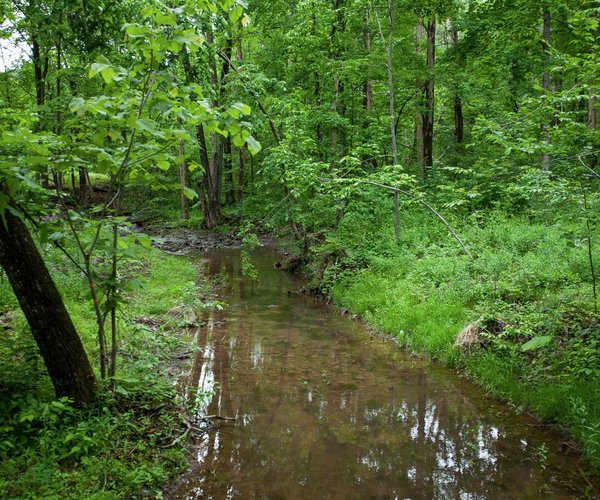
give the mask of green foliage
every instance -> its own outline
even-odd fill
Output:
[[[257,236],[252,230],[251,225],[247,225],[241,229],[239,235],[242,239],[242,251],[241,255],[242,261],[242,274],[254,281],[258,280],[258,271],[252,263],[251,260],[251,252],[257,248],[261,247],[262,245]]]
[[[184,442],[170,448],[170,444],[186,429],[181,420],[182,410],[173,382],[163,375],[172,352],[186,342],[175,330],[170,317],[162,316],[175,306],[189,306],[206,292],[208,285],[197,283],[198,271],[189,261],[160,253],[156,250],[141,247],[121,270],[131,278],[143,276],[147,288],[124,291],[127,315],[119,318],[123,364],[114,393],[104,392],[93,407],[82,410],[74,409],[67,400],[53,400],[53,389],[21,312],[10,310],[1,319],[0,355],[4,361],[0,369],[0,458],[0,495],[4,497],[53,497],[59,495],[71,498],[125,498],[151,496],[160,492],[160,485],[186,466]],[[62,254],[50,249],[48,255],[51,269],[63,293],[88,353],[97,350],[93,314],[81,299],[85,297],[82,279]],[[11,295],[5,279],[0,285],[0,293]]]
[[[346,256],[331,266],[331,272],[324,272],[324,294],[332,287],[334,299],[339,305],[361,315],[376,328],[395,337],[406,347],[463,367],[489,391],[535,411],[543,417],[560,423],[583,440],[589,457],[596,463],[598,452],[596,423],[600,409],[590,387],[598,387],[598,323],[594,312],[586,248],[575,244],[573,238],[580,223],[573,221],[570,232],[565,224],[552,227],[530,220],[509,218],[500,213],[488,214],[485,220],[474,217],[454,224],[470,243],[475,259],[459,257],[447,234],[422,211],[411,208],[403,212],[402,246],[397,249],[392,236],[391,208],[388,204],[388,215],[377,223],[347,214],[336,236],[336,248],[344,248]],[[461,351],[459,333],[478,318],[479,334],[474,344]],[[586,410],[585,417],[575,417],[574,407],[568,403],[574,394]],[[349,208],[364,213],[361,204]],[[329,242],[322,249],[332,249]]]

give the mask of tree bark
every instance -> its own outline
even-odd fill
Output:
[[[435,50],[436,23],[435,19],[429,21],[427,27],[427,66],[429,74],[425,86],[426,109],[423,114],[423,172],[425,179],[433,164],[433,145],[434,123],[434,106],[435,86],[434,82]]]
[[[88,403],[94,398],[96,390],[96,380],[83,346],[61,297],[24,222],[7,210],[3,213],[4,223],[0,221],[0,263],[6,274],[27,320],[53,383],[57,397],[65,396],[73,399],[78,406]]]
[[[364,83],[364,96],[363,105],[368,116],[372,112],[373,100],[373,89],[372,80],[369,78],[367,78]],[[372,46],[371,39],[370,18],[369,14],[369,10],[366,10],[364,21],[364,39],[365,49],[368,55],[369,53],[370,55]]]
[[[244,194],[244,189],[246,166],[246,157],[245,153],[247,148],[243,145],[239,150],[239,171],[238,178],[237,197],[238,201],[242,199]]]
[[[333,0],[333,9],[336,16],[332,22],[330,37],[332,45],[331,56],[333,60],[338,60],[342,54],[342,45],[338,39],[338,33],[344,33],[345,29],[345,21],[342,8],[345,0]],[[343,155],[343,140],[337,126],[333,125],[331,132],[331,166],[336,167],[338,156]],[[332,110],[342,118],[345,114],[345,110],[340,100],[344,85],[338,74],[335,74],[333,84],[334,95],[332,103]]]
[[[225,196],[226,204],[231,206],[235,201],[235,192],[234,177],[232,153],[232,146],[231,137],[224,138],[223,146],[224,150],[223,155],[223,174],[227,186]]]
[[[551,20],[550,12],[547,3],[544,7],[543,16],[543,48],[545,56],[544,67],[544,71],[542,79],[542,86],[546,95],[546,97],[550,89],[550,75],[549,71],[550,61],[550,42]],[[550,143],[549,138],[549,130],[548,117],[544,117],[545,122],[542,125],[542,139],[546,147],[548,147]],[[545,151],[542,157],[542,169],[545,171],[549,171],[551,162],[549,153]]]
[[[181,200],[181,215],[183,220],[189,220],[189,206],[188,199],[185,193],[184,189],[187,185],[187,168],[184,157],[185,153],[185,142],[182,138],[179,141],[179,155],[181,158],[179,168],[180,166]]]
[[[393,68],[393,58],[394,36],[395,21],[394,0],[388,0],[388,14],[390,25],[389,38],[387,50],[387,66],[388,82],[389,104],[389,113],[391,140],[392,157],[394,166],[398,165],[396,129],[395,124],[395,108],[394,91]],[[400,243],[400,226],[399,203],[399,196],[397,192],[394,192],[394,229],[396,244]]]
[[[415,119],[415,148],[417,164],[422,167],[424,165],[423,152],[423,146],[424,142],[423,133],[423,113],[422,109],[424,104],[420,98],[417,101],[418,106]],[[423,19],[419,16],[416,29],[416,52],[420,60],[422,52],[423,26]],[[423,81],[417,80],[416,84],[420,95],[422,93],[423,85]]]
[[[454,136],[457,147],[457,152],[461,152],[461,145],[464,140],[464,121],[462,107],[462,100],[458,88],[455,90],[454,103]],[[459,37],[458,30],[454,22],[451,29],[451,40],[453,47],[458,43]]]

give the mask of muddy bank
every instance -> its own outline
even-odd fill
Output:
[[[178,255],[186,255],[194,251],[206,252],[210,250],[222,248],[227,249],[241,248],[241,239],[237,237],[234,233],[223,233],[199,229],[146,227],[144,231],[156,239],[154,245],[158,248],[167,253]]]
[[[228,233],[201,229],[181,228],[165,228],[154,226],[144,226],[143,231],[156,239],[154,246],[169,254],[180,255],[187,255],[192,252],[205,252],[218,249],[238,249],[242,247],[242,239],[235,230]],[[274,248],[278,248],[282,245],[280,240],[272,234],[257,234],[259,240],[263,246]],[[284,264],[287,264],[288,253],[282,251],[283,260]]]

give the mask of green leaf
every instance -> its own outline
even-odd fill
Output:
[[[198,194],[193,189],[184,186],[182,190],[185,196],[190,200],[192,200],[198,197]]]
[[[241,114],[250,115],[251,113],[251,107],[246,104],[238,102],[231,105],[227,111],[227,113],[235,119],[240,119]]]
[[[140,233],[136,235],[136,236],[138,243],[143,247],[148,249],[152,247],[152,239],[150,236]]]
[[[159,12],[155,16],[155,21],[160,25],[172,26],[176,26],[177,25],[177,21],[174,15],[164,14]]]
[[[537,349],[545,346],[552,341],[552,336],[539,336],[533,338],[521,346],[521,351],[525,352]]]
[[[256,155],[260,151],[262,147],[260,143],[252,136],[250,134],[246,140],[246,142],[250,151],[252,155]]]
[[[105,67],[101,72],[101,74],[104,80],[107,84],[112,82],[113,78],[118,76],[118,74],[116,70],[112,67]]]
[[[137,127],[141,130],[146,131],[151,133],[155,131],[156,129],[156,124],[153,120],[147,119],[139,119],[135,122]]]
[[[240,5],[236,5],[229,13],[229,17],[232,23],[235,23],[239,21],[243,14],[243,9]]]
[[[81,115],[85,110],[86,106],[86,102],[83,98],[79,97],[76,97],[71,100],[69,104],[69,108],[71,112],[76,112]]]
[[[126,26],[125,31],[129,36],[134,38],[138,37],[142,37],[148,33],[148,29],[147,28],[137,24],[129,24],[127,25]]]

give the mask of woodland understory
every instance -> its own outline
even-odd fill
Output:
[[[249,256],[259,233],[276,234],[294,257],[286,265],[310,276],[310,291],[365,320],[415,354],[439,360],[473,379],[490,393],[569,432],[568,448],[582,454],[595,475],[600,467],[600,333],[598,306],[600,182],[597,100],[600,5],[596,0],[298,0],[201,0],[185,3],[149,1],[0,0],[0,217],[0,497],[141,498],[159,494],[161,485],[186,467],[187,405],[175,395],[176,357],[189,349],[187,312],[219,306],[193,261],[158,251],[164,229],[183,230],[219,241],[231,234]]]

